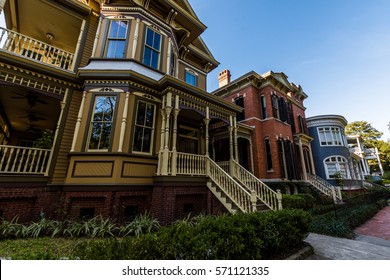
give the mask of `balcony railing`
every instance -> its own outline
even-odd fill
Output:
[[[50,155],[51,149],[46,149],[23,147],[0,145],[0,174],[18,174],[41,175],[45,175],[48,167],[48,163]]]
[[[73,71],[75,66],[73,65],[74,59],[74,54],[48,44],[30,37],[24,35],[11,30],[0,27],[0,49],[4,51],[18,55],[29,59],[35,61],[50,65],[56,67],[66,70]]]

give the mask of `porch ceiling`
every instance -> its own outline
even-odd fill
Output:
[[[55,128],[60,111],[60,101],[57,99],[32,90],[19,87],[14,87],[6,85],[0,85],[0,110],[10,125],[12,131],[18,131],[34,133],[44,129],[54,130]]]
[[[79,35],[82,20],[68,13],[64,8],[63,10],[56,7],[58,5],[52,5],[45,1],[37,0],[14,0],[12,1],[8,1],[10,14],[6,13],[7,25],[7,29],[12,29],[20,33],[52,45],[70,52],[74,52]],[[51,33],[54,37],[50,40],[46,34]]]

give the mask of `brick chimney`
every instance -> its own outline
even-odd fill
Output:
[[[219,83],[219,87],[222,87],[229,83],[230,83],[230,81],[231,75],[229,70],[225,69],[226,70],[223,70],[219,73],[218,78]]]

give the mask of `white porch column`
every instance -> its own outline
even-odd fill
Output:
[[[81,103],[77,118],[76,122],[74,135],[70,152],[74,152],[77,139],[79,134],[80,126],[82,120],[85,103],[86,96],[87,92],[85,91],[84,90]]]
[[[311,169],[314,176],[316,173],[314,162],[313,157],[311,146],[311,144],[310,142],[308,146],[309,150],[309,154],[311,167]]]
[[[78,57],[80,53],[81,43],[84,32],[85,26],[87,21],[83,20],[81,26],[79,36],[77,42],[75,54],[73,58],[73,61],[70,70],[73,71],[74,71],[77,60],[78,62]]]
[[[168,175],[169,155],[169,141],[170,121],[170,117],[172,110],[172,93],[168,92],[166,96],[166,101],[165,112],[166,116],[165,129],[165,134],[163,155],[162,164],[162,175]]]
[[[165,103],[165,96],[163,96],[162,101],[162,108],[160,111],[162,119],[161,125],[160,140],[160,148],[158,160],[158,168],[157,175],[161,175],[162,173],[162,167],[163,153],[165,144],[165,124],[166,120]]]
[[[104,16],[100,15],[97,29],[95,37],[94,42],[92,53],[92,57],[95,57],[95,54],[99,40],[100,35],[101,27],[103,21],[103,17]]]
[[[237,124],[236,117],[234,117],[233,120],[233,124],[234,124],[233,128],[234,134],[234,149],[235,157],[234,157],[237,163],[239,163],[238,150],[238,145],[237,128]]]
[[[229,148],[230,154],[229,167],[230,175],[233,175],[233,168],[234,150],[233,145],[234,147],[233,140],[233,120],[231,115],[230,117],[230,124],[228,128],[229,130]]]
[[[254,173],[254,166],[253,151],[252,140],[253,139],[249,138],[250,152],[250,158],[251,164],[251,168],[250,168],[252,173]]]
[[[170,75],[171,58],[172,46],[172,41],[170,37],[169,39],[168,45],[167,56],[167,65],[166,74]]]
[[[375,154],[377,158],[378,163],[380,171],[383,176],[384,172],[381,162],[378,149],[375,147]]]
[[[206,107],[206,118],[203,120],[205,124],[205,154],[208,158],[209,154],[209,125],[210,121],[209,114],[209,107]]]
[[[69,88],[68,90],[67,88],[63,99],[60,104],[61,105],[61,109],[59,117],[56,125],[56,129],[54,134],[52,148],[51,146],[51,151],[49,156],[48,163],[47,168],[46,166],[45,176],[48,176],[52,161],[53,156],[54,148],[57,144],[58,135],[60,127],[63,117],[65,107],[67,103],[68,95]]]
[[[306,182],[307,180],[307,172],[305,163],[303,150],[302,141],[301,137],[299,137],[299,149],[301,160],[302,170],[303,174],[303,178]]]
[[[124,108],[122,116],[121,130],[120,133],[119,143],[118,152],[122,152],[123,151],[123,147],[125,132],[127,120],[128,110],[128,102],[130,93],[128,92],[126,92],[126,94]]]
[[[172,174],[174,177],[177,173],[177,150],[176,146],[177,142],[177,123],[178,115],[180,111],[179,106],[179,97],[177,94],[175,97],[175,106],[173,110],[173,126],[172,145],[172,159],[171,166]]]
[[[138,18],[137,17],[136,22],[135,31],[133,43],[132,52],[131,58],[134,59],[135,57],[136,52],[137,48],[138,39],[139,35],[139,29],[140,19]]]

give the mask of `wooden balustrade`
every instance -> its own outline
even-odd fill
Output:
[[[178,151],[177,156],[177,169],[176,174],[180,175],[184,175],[203,176],[207,175],[206,170],[206,157],[203,155],[190,154],[184,153],[179,153]]]
[[[334,202],[341,202],[342,200],[342,196],[341,191],[339,187],[335,187],[329,183],[325,180],[318,176],[313,174],[307,174],[307,179],[310,184],[326,195],[333,198]]]
[[[239,184],[227,173],[223,170],[220,166],[210,159],[208,159],[209,168],[209,172],[208,176],[230,199],[241,211],[246,212],[252,212],[253,210],[252,200],[252,196],[250,192],[246,190]]]
[[[46,149],[34,148],[0,145],[0,173],[13,174],[22,174],[41,175],[45,175],[48,165],[48,160],[50,155],[51,149]]]
[[[250,172],[242,166],[233,160],[233,170],[234,168],[233,176],[243,185],[251,191],[255,191],[258,198],[272,210],[282,210],[282,197],[280,192],[275,192]]]
[[[74,67],[73,63],[74,61],[74,54],[48,44],[30,37],[24,35],[17,32],[0,27],[0,50],[6,51],[29,59],[60,68],[66,70],[73,71]]]

